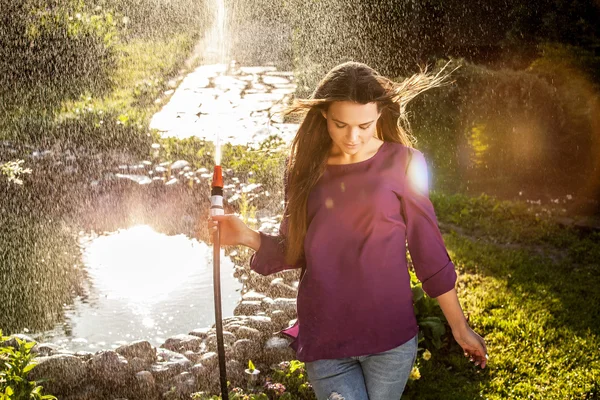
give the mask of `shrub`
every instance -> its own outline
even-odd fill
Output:
[[[7,346],[6,341],[12,338],[3,336],[0,330],[0,400],[56,400],[55,396],[42,394],[43,387],[36,381],[30,381],[26,378],[29,373],[36,365],[35,356],[31,351],[36,342],[27,342],[17,338],[11,339],[15,341],[18,347]]]
[[[532,192],[545,187],[560,187],[564,190],[572,190],[574,195],[581,187],[590,187],[590,174],[595,175],[594,152],[598,143],[593,130],[597,94],[591,81],[581,74],[577,75],[568,73],[559,76],[565,83],[561,84],[556,74],[547,67],[552,62],[539,59],[527,72],[504,69],[495,70],[460,60],[453,60],[454,65],[461,67],[453,74],[455,85],[429,91],[417,98],[410,108],[412,125],[420,147],[428,156],[432,164],[437,187],[454,192],[474,188],[497,190],[499,184],[509,185],[517,191],[525,187]]]
[[[110,74],[117,66],[117,54],[114,46],[118,38],[117,31],[118,23],[112,13],[103,12],[94,14],[85,12],[81,6],[68,2],[64,5],[47,7],[30,0],[22,3],[3,0],[0,6],[3,10],[3,45],[0,49],[0,94],[5,105],[11,105],[15,108],[24,107],[52,110],[65,98],[75,98],[86,89],[101,93],[111,88]]]

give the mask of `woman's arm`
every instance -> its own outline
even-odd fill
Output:
[[[254,250],[254,251],[258,251],[260,247],[261,243],[261,236],[259,231],[248,228],[248,230],[242,240],[241,244],[250,248]]]
[[[403,212],[406,220],[408,246],[417,277],[421,281],[423,290],[431,297],[437,299],[458,344],[463,348],[465,356],[470,356],[471,361],[484,368],[487,362],[487,352],[484,340],[470,328],[461,308],[455,288],[457,277],[454,265],[446,249],[438,224],[434,208],[429,198],[428,170],[424,155],[416,149],[409,149],[413,157],[409,158],[403,194],[401,199]]]
[[[469,357],[470,361],[474,361],[475,365],[481,365],[482,370],[486,366],[488,357],[486,345],[484,339],[470,328],[461,308],[457,295],[456,290],[452,289],[436,298],[452,330],[453,336],[457,342],[463,349],[465,357]]]

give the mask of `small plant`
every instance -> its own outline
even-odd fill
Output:
[[[28,373],[36,366],[35,355],[30,351],[36,343],[24,341],[15,337],[18,346],[18,350],[8,345],[0,347],[0,400],[57,400],[55,396],[42,394],[43,387],[39,385],[37,381],[29,381],[27,378]],[[0,330],[0,343],[4,343],[11,338],[3,336]]]
[[[32,172],[30,168],[22,168],[21,164],[25,161],[21,159],[16,161],[11,161],[1,164],[0,165],[0,170],[1,174],[6,176],[9,182],[12,182],[16,184],[22,185],[23,181],[18,177],[22,174],[29,174]]]
[[[241,388],[237,387],[232,389],[229,393],[229,398],[239,400],[317,400],[311,385],[307,380],[304,363],[297,360],[283,361],[271,369],[271,376],[265,378],[264,385],[250,388],[245,391]],[[210,395],[203,392],[199,392],[192,395],[192,399],[199,400],[218,400],[222,398],[217,395]],[[251,360],[248,364],[247,373],[259,371],[255,367]]]
[[[443,314],[438,302],[434,299],[426,295],[421,286],[414,272],[410,270],[414,307],[415,313],[420,330],[419,335],[419,341],[424,341],[427,347],[433,347],[438,350],[444,346],[442,339],[446,332],[447,321]]]

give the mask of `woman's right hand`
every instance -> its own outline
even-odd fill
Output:
[[[217,229],[217,222],[220,227],[220,244],[225,246],[232,245],[245,245],[248,237],[252,232],[250,228],[237,216],[233,214],[225,214],[227,215],[208,216],[208,230],[211,237]]]

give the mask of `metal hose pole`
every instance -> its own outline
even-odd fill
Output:
[[[229,400],[228,393],[224,347],[221,304],[220,271],[220,223],[217,223],[217,229],[213,236],[213,275],[214,297],[217,344],[217,351],[218,355],[220,376],[221,396],[223,400]],[[223,186],[221,166],[215,164],[211,192],[211,202],[210,215],[224,215],[223,202]]]

